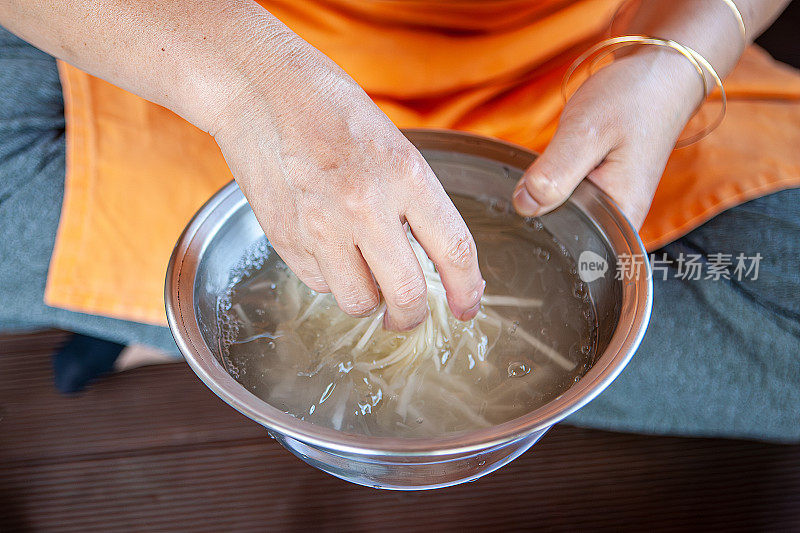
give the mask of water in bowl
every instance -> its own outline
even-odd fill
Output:
[[[458,322],[447,309],[436,272],[423,254],[419,257],[429,279],[430,319],[414,332],[401,334],[382,330],[380,310],[375,316],[357,320],[341,313],[331,295],[318,295],[300,283],[264,240],[244,255],[217,307],[221,356],[230,374],[255,395],[284,412],[313,423],[354,434],[413,438],[440,436],[492,426],[517,418],[558,397],[588,370],[595,354],[596,320],[587,288],[577,275],[575,261],[536,219],[523,220],[512,213],[507,203],[452,196],[477,242],[480,265],[487,284],[485,301],[477,318],[467,323]]]

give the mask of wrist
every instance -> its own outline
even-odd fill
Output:
[[[217,20],[208,33],[187,44],[182,61],[176,62],[173,89],[166,102],[160,102],[199,128],[215,136],[222,129],[241,121],[253,107],[265,100],[279,102],[281,93],[286,99],[289,85],[287,78],[297,69],[296,63],[308,55],[312,48],[273,16],[255,3],[244,5],[234,2],[239,9],[228,9],[220,16],[226,20]]]
[[[682,128],[706,97],[704,81],[705,73],[701,74],[690,60],[679,52],[670,48],[650,46],[641,46],[634,50],[632,55],[641,63],[642,75],[651,85],[651,89],[654,98],[661,102],[668,114],[676,118],[676,122]]]

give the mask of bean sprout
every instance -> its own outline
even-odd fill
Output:
[[[341,365],[342,356],[352,357],[352,363],[346,367],[359,369],[384,396],[395,400],[395,411],[404,422],[410,417],[422,420],[412,403],[423,380],[420,363],[429,361],[433,364],[427,371],[436,373],[437,378],[430,382],[441,386],[440,395],[452,410],[460,414],[473,425],[482,427],[490,425],[486,418],[452,391],[469,392],[469,385],[453,373],[454,365],[464,363],[471,368],[479,366],[485,376],[497,370],[486,360],[493,346],[504,332],[567,371],[573,370],[578,365],[539,339],[496,312],[492,307],[513,307],[528,309],[542,306],[542,300],[501,295],[483,295],[481,309],[475,318],[460,325],[449,310],[445,290],[435,266],[409,231],[409,241],[423,271],[427,285],[429,313],[424,322],[412,332],[402,334],[386,331],[381,327],[386,310],[384,302],[372,316],[360,319],[349,317],[340,312],[331,312],[335,305],[331,295],[317,294],[303,310],[296,302],[302,286],[297,278],[288,278],[286,284],[296,284],[287,291],[292,295],[297,315],[279,326],[275,334],[288,330],[294,331],[305,326],[311,328],[323,326],[336,334],[337,340],[320,359],[311,375],[332,362]],[[321,401],[335,402],[330,421],[333,428],[341,428],[353,388],[352,382],[340,392],[331,386]],[[248,342],[259,336],[254,336],[239,342]],[[376,352],[384,355],[375,360]]]

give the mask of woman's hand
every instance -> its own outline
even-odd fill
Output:
[[[478,267],[475,242],[462,219],[423,157],[347,74],[301,39],[288,34],[278,53],[283,58],[237,87],[228,107],[209,125],[233,173],[247,197],[263,229],[278,254],[304,283],[318,292],[332,292],[341,308],[350,315],[362,316],[373,312],[379,304],[378,284],[388,307],[386,326],[392,329],[407,330],[419,324],[427,314],[426,282],[404,231],[406,222],[440,271],[453,314],[464,321],[476,315],[485,284]]]
[[[701,78],[690,62],[675,50],[652,46],[643,46],[598,71],[584,82],[570,99],[561,116],[557,132],[544,152],[527,171],[515,189],[513,203],[519,213],[528,216],[544,214],[563,203],[583,178],[588,177],[614,199],[636,228],[641,227],[669,156],[682,130],[704,96]],[[737,12],[741,14],[746,36],[743,41],[742,29],[729,5],[721,1],[672,0],[640,2],[627,27],[616,28],[623,34],[652,35],[673,40],[698,51],[713,67],[722,79],[734,68],[743,48],[759,35],[784,8],[789,0],[736,0]],[[713,86],[713,79],[706,74],[708,86]]]
[[[403,230],[406,222],[439,269],[453,313],[463,320],[476,315],[484,284],[478,266],[475,245],[469,231],[424,159],[348,75],[330,60],[300,38],[255,2],[243,0],[198,0],[191,2],[128,1],[109,4],[86,1],[56,3],[11,0],[0,3],[0,22],[25,39],[56,56],[173,111],[214,136],[270,241],[291,269],[315,291],[332,291],[342,309],[353,315],[367,314],[379,304],[378,285],[387,303],[386,326],[395,329],[410,329],[422,321],[427,313],[426,283]]]
[[[426,282],[404,232],[406,222],[439,269],[453,314],[464,321],[476,315],[484,287],[471,234],[424,159],[348,75],[255,2],[244,0],[198,0],[191,2],[128,1],[108,4],[88,1],[52,3],[11,0],[0,2],[0,23],[37,46],[85,70],[174,111],[198,127],[214,135],[267,236],[286,263],[313,290],[332,291],[342,309],[353,315],[367,314],[379,305],[378,285],[388,305],[387,327],[408,330],[421,322],[427,313]]]
[[[569,100],[561,116],[557,132],[543,154],[532,164],[518,184],[513,197],[514,206],[521,215],[530,216],[543,214],[562,204],[584,177],[589,178],[614,199],[636,228],[641,227],[669,156],[683,128],[703,96],[702,80],[690,62],[673,50],[643,47],[634,54],[628,55],[603,68],[587,79]]]

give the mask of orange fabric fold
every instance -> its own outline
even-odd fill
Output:
[[[457,129],[497,137],[541,151],[553,135],[561,108],[560,81],[567,64],[584,48],[601,37],[619,0],[540,1],[498,0],[491,2],[452,1],[434,4],[424,1],[393,2],[349,0],[262,1],[263,5],[306,40],[330,56],[355,78],[399,127],[431,127]],[[189,218],[231,175],[214,141],[173,113],[60,62],[67,122],[67,169],[65,199],[45,296],[47,305],[155,324],[164,324],[163,297],[164,273],[173,245]],[[679,237],[726,208],[783,188],[800,186],[800,73],[776,62],[760,49],[750,48],[727,81],[729,111],[721,127],[699,144],[673,152],[641,235],[650,250]]]
[[[50,306],[156,324],[164,324],[163,295],[165,268],[175,242],[192,215],[231,175],[213,139],[167,110],[60,62],[59,66],[65,98],[65,112],[68,124],[65,194],[55,247],[51,260],[44,300]]]

